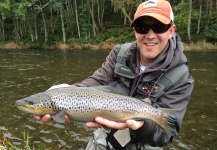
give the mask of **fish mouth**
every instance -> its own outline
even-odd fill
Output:
[[[22,104],[23,103],[16,102],[15,105],[17,107],[26,107],[26,108],[28,107]]]
[[[23,106],[18,102],[16,102],[15,105],[16,107],[21,106]]]
[[[16,102],[15,105],[18,109],[27,113],[36,114],[36,113],[32,108],[28,106],[28,103],[27,105],[22,103]]]

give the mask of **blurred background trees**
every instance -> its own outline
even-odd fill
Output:
[[[130,28],[130,24],[133,19],[133,16],[138,6],[142,1],[140,0],[126,0],[122,1],[116,0],[24,0],[20,1],[16,0],[1,0],[0,5],[0,41],[18,41],[32,43],[37,43],[35,42],[43,43],[64,42],[99,43],[105,42],[109,43],[133,41],[134,39],[134,34]],[[175,23],[177,26],[177,31],[185,42],[193,42],[203,40],[210,42],[217,42],[217,0],[169,0],[173,8],[175,16]]]

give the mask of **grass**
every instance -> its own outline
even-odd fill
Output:
[[[13,144],[13,142],[6,137],[6,133],[3,132],[3,136],[1,140],[0,138],[0,150],[35,150],[34,146],[33,148],[30,148],[29,143],[29,135],[28,131],[27,134],[24,130],[23,135],[23,143],[21,144],[22,146],[22,148],[19,147]]]
[[[217,43],[214,43],[214,44],[204,41],[196,41],[198,42],[187,43],[183,43],[184,47],[186,51],[213,51],[215,50],[216,52],[217,48]]]
[[[78,49],[76,50],[82,49],[99,50],[104,50],[102,49],[110,50],[117,44],[115,43],[92,44],[89,43],[85,44],[77,43],[73,43],[67,42],[69,43],[57,43],[54,45],[52,45],[48,48],[53,49],[59,49],[63,50]],[[197,41],[199,42],[183,43],[185,51],[216,51],[217,49],[217,43],[212,43],[214,44],[204,41]],[[11,44],[10,42],[6,44],[1,46],[0,49],[23,49],[27,48],[25,46],[18,43],[19,44],[17,44],[13,42]],[[43,49],[45,47],[39,47]]]

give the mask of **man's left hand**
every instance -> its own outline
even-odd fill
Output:
[[[136,130],[143,126],[144,122],[145,121],[126,120],[128,121],[124,122],[126,123],[111,121],[104,118],[98,117],[96,117],[95,120],[97,122],[87,122],[86,125],[88,127],[100,127],[100,125],[103,125],[109,128],[121,130],[127,128],[129,128],[133,130]]]

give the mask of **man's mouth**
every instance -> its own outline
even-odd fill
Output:
[[[157,44],[155,43],[145,43],[145,45],[150,46],[155,46]]]

